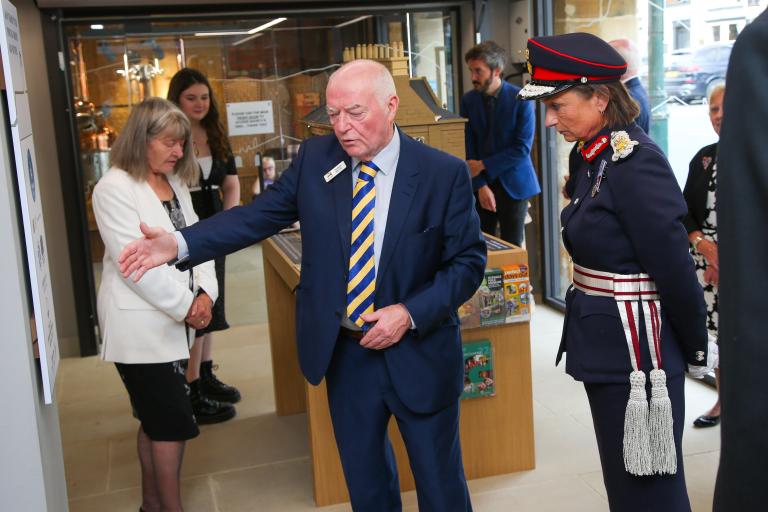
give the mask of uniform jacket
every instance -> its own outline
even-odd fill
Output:
[[[486,170],[473,179],[474,190],[500,179],[505,190],[513,199],[522,200],[540,193],[540,188],[530,156],[535,130],[535,112],[533,102],[517,100],[516,96],[520,88],[503,81],[495,104],[494,117],[493,150],[490,155],[483,152],[487,135],[487,116],[482,93],[473,90],[466,93],[461,99],[461,115],[470,120],[465,129],[465,147],[467,159],[482,160]]]
[[[697,351],[707,351],[706,314],[702,290],[697,280],[682,219],[687,211],[683,197],[664,154],[634,122],[627,130],[631,139],[640,143],[628,157],[613,163],[610,143],[590,164],[582,158],[577,169],[570,169],[571,180],[575,180],[571,202],[561,213],[562,234],[564,243],[575,263],[591,269],[621,274],[648,273],[655,281],[659,292],[662,312],[661,348],[663,369],[671,376],[683,373],[686,363],[697,365],[703,364],[696,356]],[[567,350],[566,371],[576,379],[589,382],[626,382],[632,368],[617,305],[613,298],[589,296],[571,287],[566,296],[566,316],[558,360]],[[651,369],[647,342],[641,326],[641,369]],[[591,192],[602,160],[607,162],[599,192],[593,197]],[[610,135],[611,131],[606,129],[597,135]]]
[[[474,206],[469,174],[465,162],[418,142],[400,132],[401,146],[376,280],[375,309],[401,302],[406,306],[417,328],[407,332],[401,341],[383,352],[396,392],[405,405],[416,412],[432,412],[455,402],[462,390],[463,368],[457,308],[475,292],[483,277],[486,252]],[[302,272],[296,295],[296,331],[300,366],[309,383],[318,384],[326,373],[346,310],[346,291],[351,233],[352,177],[351,161],[333,135],[310,138],[303,143],[296,159],[277,181],[249,204],[228,210],[181,231],[189,247],[190,264],[195,264],[239,249],[264,239],[297,220],[301,221],[302,243]],[[326,183],[324,174],[342,161],[346,166],[345,170]]]
[[[718,143],[703,147],[692,159],[689,165],[689,171],[683,193],[688,207],[688,212],[683,221],[688,233],[693,231],[700,230],[706,217],[706,208],[708,192],[708,186],[714,170],[716,161]]]
[[[649,134],[650,119],[651,115],[650,108],[650,102],[648,94],[639,77],[635,76],[624,82],[624,84],[631,97],[637,102],[640,109],[640,112],[636,120],[637,125]]]
[[[122,170],[112,167],[98,182],[93,193],[93,207],[100,234],[105,246],[102,277],[97,300],[97,306],[102,338],[102,356],[104,360],[130,364],[168,362],[189,358],[187,331],[184,321],[195,295],[189,286],[190,271],[181,271],[166,265],[150,270],[138,283],[122,277],[116,260],[121,250],[129,242],[142,236],[139,227],[141,221],[174,232],[174,227],[162,203],[146,181],[138,181]],[[218,288],[212,261],[193,269],[195,288],[203,288],[214,302],[218,294]],[[173,174],[167,177],[179,201],[187,224],[197,222],[188,189]]]

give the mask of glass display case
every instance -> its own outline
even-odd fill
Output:
[[[101,262],[103,249],[89,202],[93,187],[109,167],[109,149],[126,122],[132,106],[151,96],[165,97],[172,75],[183,67],[197,68],[209,78],[234,155],[241,184],[241,202],[250,202],[262,156],[270,156],[286,168],[303,138],[310,135],[302,118],[325,103],[325,87],[331,73],[342,63],[343,48],[360,44],[390,44],[401,41],[410,60],[409,71],[414,76],[424,76],[442,107],[457,112],[455,32],[456,11],[448,9],[425,10],[382,11],[378,13],[310,14],[276,16],[220,16],[133,19],[120,23],[78,22],[64,25],[74,127],[76,131],[83,199],[86,206],[92,261]],[[257,101],[265,123],[261,128],[243,131],[229,126],[228,115]]]

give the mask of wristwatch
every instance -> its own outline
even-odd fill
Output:
[[[704,240],[703,236],[699,235],[697,236],[696,236],[692,243],[692,247],[696,250],[699,243],[703,240]]]

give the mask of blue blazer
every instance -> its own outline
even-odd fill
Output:
[[[380,260],[376,275],[375,309],[402,302],[408,308],[417,328],[407,332],[401,341],[383,352],[395,391],[406,406],[418,413],[434,412],[455,402],[463,387],[463,364],[457,307],[472,296],[483,278],[486,258],[486,246],[481,234],[466,162],[418,142],[400,132],[401,146]],[[301,221],[302,243],[302,271],[296,294],[296,327],[299,361],[302,370],[309,383],[318,384],[326,374],[346,309],[346,292],[351,233],[352,183],[351,160],[333,135],[309,138],[301,146],[297,157],[277,181],[248,205],[232,208],[181,231],[188,244],[191,266],[233,252],[269,237],[297,220]],[[346,163],[346,169],[327,183],[323,176],[340,162]]]
[[[647,273],[654,279],[660,296],[662,319],[661,342],[662,366],[669,377],[682,374],[687,364],[705,365],[696,355],[707,351],[706,310],[701,287],[697,279],[686,232],[682,220],[688,209],[664,153],[635,123],[625,129],[632,140],[639,142],[630,155],[612,162],[613,148],[609,145],[590,163],[572,154],[570,174],[573,181],[571,202],[561,213],[563,243],[575,263],[591,269],[621,274]],[[567,350],[566,371],[577,380],[588,382],[613,382],[626,383],[631,370],[630,357],[616,301],[611,297],[590,296],[572,287],[566,294],[566,315],[558,360]],[[651,367],[645,328],[640,326],[641,369],[648,371]],[[603,160],[607,163],[598,193],[592,195],[600,165]],[[605,128],[593,140],[602,135],[610,136],[611,130]]]
[[[648,134],[650,134],[649,130],[651,113],[649,96],[639,77],[635,76],[624,83],[625,87],[632,98],[637,102],[640,109],[640,113],[635,121],[637,125],[641,128]]]
[[[473,179],[474,190],[499,180],[507,193],[514,199],[521,200],[529,198],[541,192],[530,155],[535,131],[535,115],[534,102],[517,100],[516,96],[520,88],[506,82],[502,82],[494,112],[494,128],[492,150],[488,155],[483,152],[486,138],[487,118],[482,93],[472,90],[462,97],[460,111],[462,116],[470,120],[465,130],[465,147],[467,159],[483,160],[485,171]]]

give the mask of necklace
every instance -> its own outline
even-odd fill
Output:
[[[198,157],[200,153],[200,148],[207,146],[208,142],[208,139],[206,135],[204,138],[198,139],[193,136],[192,140],[193,144],[194,156]]]

